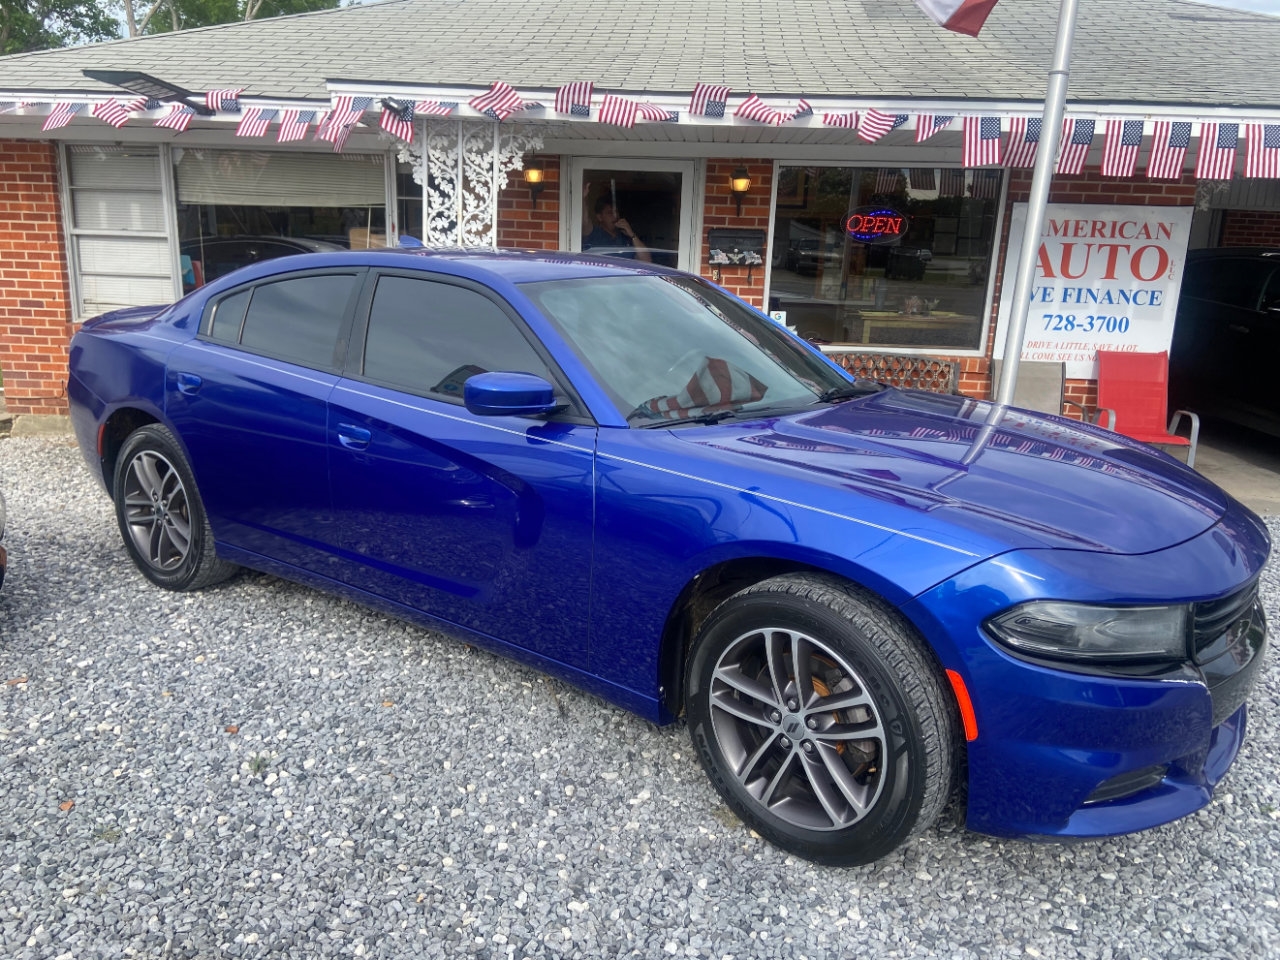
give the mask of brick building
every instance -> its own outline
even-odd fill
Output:
[[[0,364],[9,411],[19,417],[62,416],[67,346],[77,323],[109,309],[167,301],[245,261],[299,249],[384,243],[406,233],[434,243],[579,250],[603,201],[628,220],[658,262],[705,274],[833,353],[857,358],[944,359],[958,370],[958,391],[985,396],[1002,342],[1001,307],[1013,285],[1007,261],[1017,206],[1029,196],[1030,164],[1011,159],[1028,123],[1040,114],[1058,4],[1052,0],[999,3],[978,39],[951,34],[927,22],[909,0],[772,3],[651,3],[600,15],[583,0],[532,5],[508,0],[388,0],[329,11],[0,59]],[[1169,272],[1149,280],[1161,309],[1122,318],[1139,347],[1169,342],[1180,262],[1188,247],[1280,245],[1280,178],[1244,175],[1263,162],[1266,125],[1280,134],[1280,19],[1175,0],[1094,0],[1080,9],[1067,111],[1073,132],[1091,130],[1074,171],[1055,174],[1049,199],[1058,222],[1132,222],[1134,209],[1177,211]],[[1202,140],[1234,126],[1239,139],[1233,162],[1201,177]],[[984,118],[999,130],[999,162],[975,161],[963,131]],[[1126,120],[1139,137],[1128,170],[1101,172],[1105,153]],[[1076,343],[1068,395],[1089,400],[1088,344]],[[1170,128],[1187,133],[1171,172],[1152,173],[1153,154],[1168,146]],[[579,110],[555,109],[558,89],[583,80],[595,84]],[[384,128],[390,110],[411,104],[407,140]],[[853,230],[855,214],[900,224],[893,235]],[[505,92],[516,99],[488,115],[478,97]],[[724,107],[701,107],[699,84],[727,87],[709,94]],[[345,107],[350,120],[316,136]]]

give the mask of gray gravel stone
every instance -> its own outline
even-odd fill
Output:
[[[196,596],[168,594],[145,583],[124,556],[108,502],[66,439],[12,438],[0,441],[0,486],[8,500],[10,569],[0,600],[0,951],[5,958],[171,957],[790,958],[894,957],[1262,958],[1280,955],[1277,659],[1271,656],[1252,700],[1250,739],[1212,806],[1184,821],[1134,836],[1067,846],[990,839],[944,823],[880,863],[859,869],[824,869],[785,855],[746,831],[720,803],[699,769],[682,726],[660,729],[563,684],[454,641],[292,584],[251,572]],[[1280,574],[1273,563],[1262,580],[1268,614],[1280,623]]]

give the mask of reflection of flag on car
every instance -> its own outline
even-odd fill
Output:
[[[720,408],[762,400],[769,387],[745,371],[720,358],[707,357],[679,394],[651,399],[646,405],[649,410],[665,419],[684,419]]]
[[[1101,166],[1102,176],[1128,178],[1133,176],[1143,136],[1143,121],[1110,119],[1106,124],[1106,136]]]
[[[976,37],[997,0],[916,0],[917,6],[939,25],[956,32]]]
[[[1280,124],[1246,124],[1247,148],[1245,171],[1245,176],[1249,178],[1280,178]]]
[[[1192,123],[1188,122],[1157,121],[1154,125],[1153,141],[1147,168],[1148,179],[1177,179],[1181,177],[1186,153],[1190,143]]]
[[[964,138],[963,163],[965,167],[974,167],[999,164],[1001,157],[1001,122],[999,117],[982,116],[984,117],[971,116],[964,119]]]
[[[589,117],[593,91],[593,82],[585,81],[566,84],[559,87],[555,95],[554,110],[559,113],[566,113],[574,116]]]
[[[691,116],[704,116],[714,118],[724,118],[728,98],[731,88],[726,85],[711,85],[697,82],[691,97],[689,112]]]
[[[1037,117],[1011,117],[1010,135],[1003,160],[1004,166],[1012,168],[1034,168],[1041,133],[1042,119]]]
[[[1239,125],[1235,123],[1203,123],[1201,127],[1200,139],[1195,174],[1198,179],[1210,179],[1223,180],[1232,179],[1238,147],[1238,133]]]
[[[1055,172],[1066,175],[1077,175],[1081,173],[1091,148],[1097,122],[1091,119],[1065,119],[1061,144]]]
[[[924,142],[938,132],[951,124],[955,116],[945,115],[921,114],[916,116],[916,143]]]
[[[888,114],[871,108],[864,114],[858,128],[858,134],[860,138],[868,142],[874,142],[880,139],[889,132],[905,124],[910,116],[905,114]]]

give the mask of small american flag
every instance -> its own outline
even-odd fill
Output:
[[[556,93],[554,106],[555,112],[569,114],[573,116],[590,117],[590,106],[593,94],[593,82],[581,81],[566,84],[559,87]]]
[[[48,115],[42,127],[43,132],[61,128],[67,126],[75,115],[82,111],[88,105],[84,103],[58,103]]]
[[[195,114],[194,108],[187,104],[179,103],[172,103],[168,112],[154,121],[154,126],[171,129],[181,132],[185,131],[188,127]]]
[[[786,119],[793,120],[814,116],[814,112],[812,106],[806,100],[802,99],[798,103],[796,110]]]
[[[333,107],[328,116],[317,129],[316,138],[334,143],[335,152],[340,151],[353,128],[373,102],[371,97],[353,97],[344,95],[335,98]]]
[[[974,199],[993,200],[999,197],[1003,174],[998,170],[974,170],[970,194]]]
[[[599,111],[598,118],[599,122],[630,128],[635,125],[638,111],[638,106],[636,102],[625,98],[613,95],[605,95]]]
[[[940,182],[939,191],[940,197],[963,197],[965,193],[965,181],[964,170],[957,168],[943,168],[940,173]]]
[[[942,115],[922,114],[916,116],[916,143],[924,142],[938,132],[951,124],[955,119],[953,115]]]
[[[897,192],[902,175],[900,168],[880,168],[877,172],[874,193],[879,194],[891,194]]]
[[[1096,128],[1096,121],[1089,119],[1069,119],[1065,120],[1055,172],[1064,175],[1077,175],[1081,173],[1091,148]]]
[[[822,116],[823,125],[846,129],[855,129],[857,126],[858,116],[858,112],[845,112],[843,113],[824,113]]]
[[[413,136],[413,122],[415,118],[415,103],[385,98],[382,102],[383,109],[380,119],[380,128],[403,141],[411,141]]]
[[[1006,167],[1015,168],[1034,168],[1041,133],[1042,119],[1037,117],[1013,117],[1011,121],[1010,134],[1003,161]]]
[[[469,105],[474,109],[494,119],[501,121],[525,108],[526,104],[512,86],[502,81],[492,83],[490,90],[470,100]]]
[[[305,138],[310,123],[316,119],[316,110],[285,109],[282,114],[277,137],[277,142],[287,142],[301,140]]]
[[[249,108],[244,113],[235,131],[235,137],[264,137],[270,124],[276,118],[278,111],[273,109]]]
[[[1148,179],[1180,179],[1187,151],[1190,144],[1192,123],[1188,122],[1157,121],[1154,125],[1153,141],[1147,168]]]
[[[858,136],[866,142],[875,142],[892,130],[905,124],[910,119],[908,114],[889,114],[873,109],[863,114],[862,119],[858,127]]]
[[[714,118],[724,118],[728,97],[732,88],[726,85],[710,85],[702,83],[697,83],[691,97],[689,112],[690,116],[704,116]]]
[[[636,105],[638,117],[645,120],[663,122],[678,122],[678,112],[666,110],[648,102],[642,102]]]
[[[781,112],[769,106],[755,94],[751,94],[734,111],[734,116],[776,126],[780,125],[787,118]]]
[[[932,191],[937,189],[937,182],[934,168],[912,168],[908,171],[910,187],[915,191]]]
[[[1227,180],[1232,178],[1237,153],[1239,125],[1235,123],[1203,123],[1201,127],[1199,146],[1195,175],[1198,179]]]
[[[427,116],[448,117],[459,107],[458,102],[429,101],[416,101],[415,106],[415,113],[420,116]]]
[[[229,88],[207,91],[205,95],[205,103],[207,108],[216,111],[220,110],[225,112],[236,113],[240,112],[239,97],[244,88]]]
[[[113,98],[94,106],[91,112],[93,116],[116,128],[122,127],[130,118],[132,113],[142,109],[146,105],[147,98],[143,97],[128,101],[123,101]]]
[[[1245,169],[1245,176],[1251,178],[1280,178],[1280,124],[1247,124],[1246,128],[1247,138],[1247,149]]]
[[[964,121],[964,138],[963,163],[965,167],[977,167],[991,164],[998,165],[1001,159],[1001,122],[999,117],[966,117]]]
[[[1131,178],[1135,170],[1138,154],[1143,138],[1143,121],[1111,119],[1106,123],[1106,137],[1101,165],[1102,176],[1110,177]]]

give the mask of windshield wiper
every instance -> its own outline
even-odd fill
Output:
[[[641,429],[667,428],[693,424],[703,425],[714,424],[734,417],[740,414],[742,407],[729,409],[723,409],[712,411],[698,415],[681,418],[663,419],[637,424],[636,426]]]
[[[824,391],[815,402],[824,403],[870,395],[885,390],[885,384],[866,379],[859,379],[851,383],[842,384]]]

